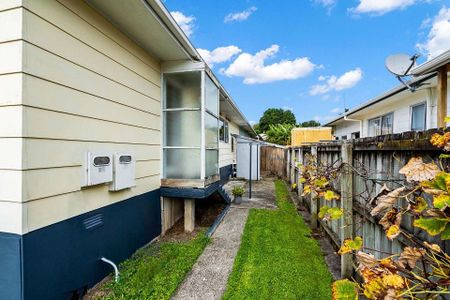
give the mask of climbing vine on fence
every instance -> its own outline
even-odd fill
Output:
[[[302,173],[300,181],[303,185],[303,196],[310,195],[312,202],[322,198],[329,201],[340,199],[339,190],[332,185],[342,173],[351,171],[353,175],[362,177],[366,183],[366,190],[355,196],[370,195],[377,184],[379,192],[370,199],[366,199],[366,206],[372,215],[383,228],[388,239],[392,240],[401,237],[408,242],[409,246],[405,247],[401,253],[393,253],[380,260],[365,250],[377,251],[377,249],[365,249],[362,237],[357,236],[343,241],[338,254],[355,254],[358,273],[362,279],[362,283],[345,279],[336,281],[333,285],[333,299],[357,299],[360,293],[370,299],[444,299],[444,295],[450,294],[450,256],[442,250],[440,245],[419,240],[401,227],[402,219],[408,216],[412,217],[414,226],[441,240],[450,240],[450,175],[444,163],[450,156],[444,152],[436,161],[418,156],[411,158],[398,172],[404,176],[405,180],[391,180],[393,188],[388,188],[386,181],[376,179],[372,172],[363,166],[348,166],[344,169],[344,164],[339,162],[324,164],[311,155],[305,157],[306,163],[300,166]],[[327,206],[320,207],[319,217],[328,221],[341,218],[345,212],[338,207]],[[433,145],[450,152],[450,133],[433,135],[430,141]],[[368,182],[373,183],[370,188]]]

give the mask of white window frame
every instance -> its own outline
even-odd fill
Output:
[[[368,120],[367,131],[367,135],[370,136],[370,122],[378,119],[380,123],[380,130],[379,134],[373,135],[376,136],[388,134],[393,134],[394,132],[394,112],[390,112],[385,114],[384,114]],[[383,118],[390,115],[392,115],[392,132],[388,133],[383,133],[382,130]]]
[[[427,101],[424,101],[420,102],[410,106],[410,130],[413,131],[423,131],[427,129]],[[413,129],[413,110],[416,106],[417,107],[422,105],[424,105],[425,108],[424,113],[424,128],[420,130]]]
[[[162,93],[163,98],[162,103],[162,110],[163,114],[162,119],[163,128],[162,137],[162,155],[164,155],[164,149],[200,149],[200,178],[190,178],[193,179],[206,179],[206,150],[214,150],[218,151],[218,155],[220,155],[219,150],[219,116],[212,112],[206,108],[206,77],[207,75],[212,82],[217,88],[217,110],[220,114],[220,89],[213,77],[209,76],[205,70],[199,69],[190,69],[188,70],[173,70],[167,71],[162,74],[162,84],[163,82]],[[165,117],[165,113],[172,111],[200,111],[201,115],[201,141],[200,146],[187,147],[179,146],[166,146],[165,135],[166,130]],[[201,73],[201,103],[200,108],[167,108],[166,97],[166,84],[164,76],[166,74],[182,73],[191,72],[195,72],[197,71]],[[206,114],[208,114],[217,120],[217,147],[206,147],[206,133],[205,122]],[[161,176],[165,179],[164,163],[164,159],[161,160],[162,169]],[[220,157],[218,157],[217,167],[215,176],[219,174],[219,165]]]

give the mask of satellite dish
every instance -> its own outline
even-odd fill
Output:
[[[406,76],[415,64],[417,58],[416,54],[412,57],[406,54],[397,54],[389,56],[386,60],[385,63],[386,68],[392,73],[397,76]]]
[[[388,71],[395,75],[399,81],[403,84],[410,90],[414,92],[416,88],[415,86],[411,86],[403,79],[409,76],[410,71],[416,64],[416,60],[420,56],[416,54],[412,56],[405,54],[395,54],[388,57],[385,62],[385,65]]]

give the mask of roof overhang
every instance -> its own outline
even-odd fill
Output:
[[[403,85],[399,85],[394,88],[356,107],[350,110],[344,115],[339,116],[332,120],[321,126],[332,126],[341,121],[345,121],[345,117],[349,117],[370,107],[383,101],[385,101],[403,92],[410,93],[407,87]],[[436,77],[436,73],[432,73],[425,76],[419,77],[409,82],[411,84],[419,84],[432,79]]]
[[[412,69],[410,73],[411,75],[416,76],[424,75],[429,73],[437,71],[440,68],[449,64],[450,62],[450,50],[447,50],[447,51],[424,63]]]
[[[180,72],[198,70],[205,70],[215,82],[220,90],[220,109],[226,117],[252,136],[258,136],[252,127],[215,75],[203,60],[200,55],[165,7],[160,0],[86,0],[93,8],[99,12],[131,39],[162,62],[163,72]]]
[[[125,34],[139,45],[158,59],[162,61],[183,60],[188,60],[201,61],[200,56],[189,40],[164,6],[159,0],[129,0],[125,1],[121,0],[86,0],[92,7],[100,13]]]

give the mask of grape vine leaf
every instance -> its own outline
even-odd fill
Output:
[[[357,300],[358,298],[358,284],[347,279],[341,279],[343,280],[338,280],[333,283],[332,288],[332,299],[335,300]]]
[[[444,231],[449,220],[448,219],[440,218],[424,218],[422,217],[415,220],[414,221],[414,226],[422,229],[426,231],[429,235],[434,236],[439,234]]]
[[[382,195],[376,199],[376,205],[372,210],[370,215],[375,216],[387,210],[391,209],[397,200],[400,195],[404,192],[406,188],[404,187],[400,187],[384,195]]]
[[[420,182],[434,179],[435,177],[440,171],[435,163],[424,163],[422,157],[412,157],[405,166],[402,167],[399,171],[399,173],[405,175],[407,182]]]

